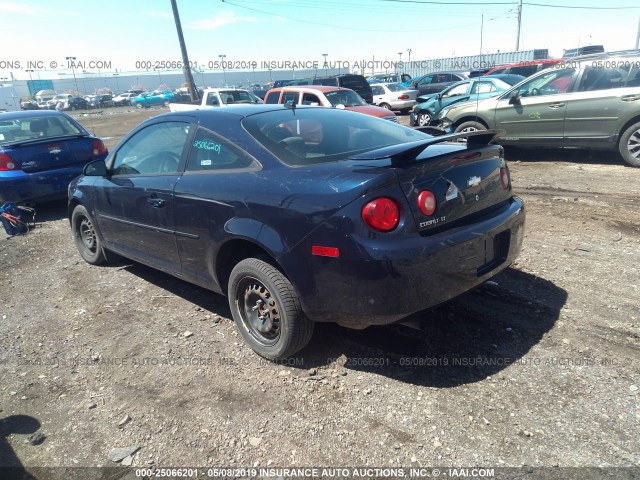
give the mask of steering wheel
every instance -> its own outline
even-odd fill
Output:
[[[170,173],[177,172],[180,161],[180,157],[175,153],[171,151],[167,150],[163,150],[156,153],[154,156],[157,163],[157,169],[158,173]]]
[[[541,95],[540,89],[536,88],[532,88],[530,91],[530,95],[532,96],[536,96]]]

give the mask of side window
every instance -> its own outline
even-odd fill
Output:
[[[476,94],[489,93],[495,91],[496,91],[496,87],[490,82],[476,82],[473,87],[472,89],[472,93]]]
[[[111,168],[114,175],[159,174],[177,173],[189,133],[191,125],[185,122],[164,122],[151,125],[138,132],[132,137],[117,151]]]
[[[418,85],[424,85],[432,83],[433,76],[431,75],[425,77],[420,81],[419,81]]]
[[[522,66],[512,67],[509,73],[514,74],[521,75],[525,77],[531,76],[532,75],[538,71],[538,66],[536,65],[524,65]]]
[[[585,68],[581,78],[578,91],[591,91],[612,89],[625,87],[631,78],[629,68],[606,68],[594,66],[590,66]]]
[[[308,93],[304,93],[303,95],[302,104],[304,105],[308,105],[315,104],[320,105],[321,103],[319,99],[316,95]]]
[[[371,87],[372,91],[372,94],[375,95],[383,95],[384,93],[384,91],[382,87],[378,86],[373,86]]]
[[[277,104],[279,99],[280,94],[279,90],[275,92],[269,92],[265,98],[263,103],[270,104]]]
[[[217,93],[213,92],[210,92],[207,94],[206,105],[211,106],[219,106],[219,103]]]
[[[240,149],[219,135],[201,127],[197,131],[194,139],[192,143],[186,170],[188,172],[237,169],[248,168],[254,163],[253,159]]]
[[[524,97],[547,95],[553,95],[562,93],[566,93],[576,73],[575,69],[571,68],[569,69],[555,70],[551,70],[526,82],[518,88],[517,92],[519,96]]]
[[[298,92],[286,92],[285,94],[284,92],[282,103],[285,104],[292,104],[296,101],[298,96]]]

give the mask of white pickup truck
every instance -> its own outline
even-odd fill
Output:
[[[255,104],[264,103],[259,97],[248,91],[243,89],[229,88],[210,88],[204,90],[202,100],[196,104],[170,103],[169,107],[171,111],[181,111],[216,108],[237,105]]]

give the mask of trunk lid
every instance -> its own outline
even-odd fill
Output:
[[[421,142],[389,147],[358,155],[358,159],[390,158],[392,166],[396,169],[402,190],[406,197],[418,230],[421,234],[426,235],[440,231],[444,227],[451,228],[468,223],[487,212],[502,205],[512,197],[510,184],[507,189],[503,188],[501,180],[501,168],[508,172],[504,159],[502,147],[488,144],[498,133],[485,131],[466,134],[448,135]],[[431,191],[436,201],[436,208],[432,215],[426,215],[419,207],[418,197],[423,190]],[[452,151],[452,145],[440,145],[444,142],[456,140],[463,137],[467,137],[467,144],[456,144],[457,149]]]
[[[37,141],[32,141],[15,148],[9,146],[5,149],[9,155],[19,168],[28,173],[32,173],[62,168],[78,164],[84,164],[94,158],[92,154],[93,148],[93,139],[85,136],[75,136],[77,137],[55,138],[50,138]]]

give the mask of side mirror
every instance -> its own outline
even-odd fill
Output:
[[[108,172],[104,160],[95,160],[84,166],[83,173],[86,176],[98,176],[103,177],[107,176]]]
[[[514,105],[520,105],[520,97],[518,91],[513,91],[509,96],[509,104]]]

